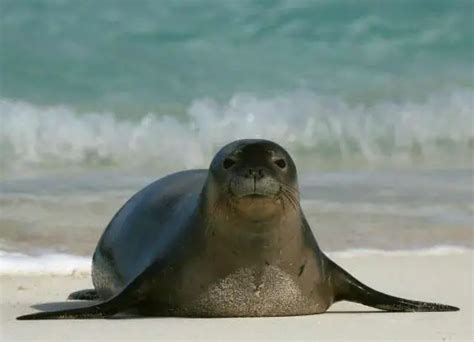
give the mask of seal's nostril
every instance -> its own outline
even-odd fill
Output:
[[[257,169],[249,168],[245,173],[245,177],[250,178],[260,179],[264,177],[265,175],[263,169]]]

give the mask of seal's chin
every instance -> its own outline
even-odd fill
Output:
[[[234,200],[232,202],[234,208],[239,212],[240,216],[247,219],[251,221],[267,221],[272,219],[281,214],[281,203],[279,198],[272,196],[255,194],[252,194],[239,197],[234,197]]]

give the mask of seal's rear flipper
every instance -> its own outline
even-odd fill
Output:
[[[72,300],[96,300],[100,299],[98,294],[96,290],[94,289],[86,289],[78,291],[77,291],[70,294],[67,299]]]
[[[388,311],[409,312],[426,312],[449,311],[458,311],[459,308],[452,306],[442,304],[417,301],[391,296],[375,290],[363,284],[348,273],[328,258],[327,260],[331,271],[331,276],[335,292],[335,301],[345,300],[355,302],[382,310]]]

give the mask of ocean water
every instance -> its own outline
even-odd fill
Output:
[[[0,259],[24,264],[23,254],[63,260],[63,255],[89,256],[109,219],[130,195],[160,176],[177,170],[207,167],[216,151],[224,144],[235,139],[253,137],[275,140],[289,150],[298,165],[304,209],[324,249],[332,251],[357,250],[409,250],[446,247],[472,248],[474,215],[473,172],[474,132],[474,80],[473,1],[402,1],[298,0],[264,1],[88,1],[76,2],[57,0],[29,1],[4,0],[0,2],[0,196]]]

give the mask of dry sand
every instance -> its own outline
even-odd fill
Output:
[[[462,311],[442,313],[383,313],[353,303],[339,303],[334,305],[328,313],[311,316],[280,318],[214,319],[149,318],[89,320],[15,321],[16,316],[34,311],[32,305],[39,309],[48,309],[64,307],[64,301],[70,291],[92,286],[88,275],[55,276],[51,275],[32,276],[18,275],[1,275],[1,303],[0,336],[2,341],[25,340],[64,341],[79,340],[96,341],[119,340],[274,340],[395,340],[473,340],[473,252],[467,252],[462,254],[437,256],[365,256],[335,259],[339,264],[370,286],[391,294],[419,300],[434,301],[459,306]],[[49,304],[37,306],[40,302]]]

